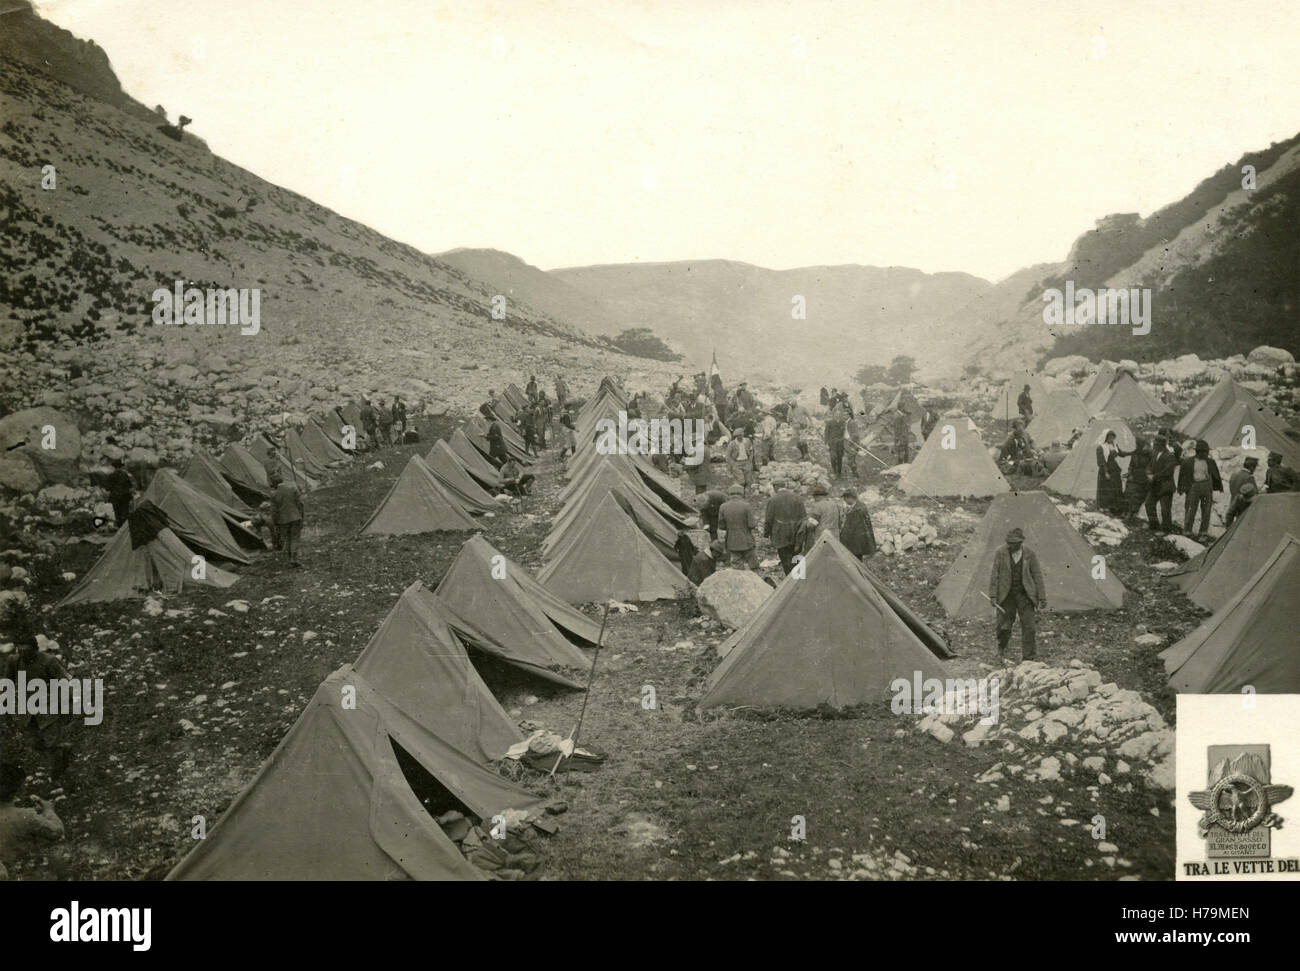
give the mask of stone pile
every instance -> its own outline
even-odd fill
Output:
[[[1059,511],[1065,516],[1072,526],[1086,538],[1092,546],[1118,546],[1129,533],[1128,529],[1121,521],[1101,512],[1089,509],[1083,500],[1071,504],[1054,503]]]

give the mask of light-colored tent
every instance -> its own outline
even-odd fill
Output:
[[[493,495],[484,490],[466,469],[459,458],[443,440],[437,440],[425,458],[425,462],[431,472],[443,487],[469,512],[499,511],[504,507]]]
[[[1254,692],[1268,694],[1300,694],[1300,654],[1296,641],[1297,617],[1296,594],[1300,587],[1300,541],[1292,534],[1286,534],[1254,573],[1214,614],[1191,633],[1162,653],[1170,687],[1179,692],[1199,694],[1224,693],[1240,694],[1248,685]]]
[[[463,428],[457,428],[448,440],[448,447],[460,460],[467,472],[488,489],[499,489],[503,483],[498,470],[491,464],[465,434]]]
[[[553,557],[584,528],[605,496],[611,496],[664,556],[674,556],[679,524],[665,517],[661,508],[656,505],[657,497],[647,489],[627,480],[612,468],[606,468],[590,478],[583,490],[571,496],[560,514],[555,518],[552,530],[542,542],[542,552],[549,558]]]
[[[351,457],[349,453],[331,441],[320,426],[312,421],[308,421],[298,432],[298,436],[302,444],[313,458],[327,467],[333,465],[348,462]]]
[[[1096,449],[1107,429],[1115,430],[1117,446],[1126,451],[1131,451],[1136,446],[1136,438],[1126,422],[1118,418],[1104,415],[1094,417],[1060,465],[1043,483],[1043,488],[1061,494],[1095,501],[1097,472]],[[1122,470],[1126,471],[1130,459],[1124,457],[1116,459]]]
[[[1024,387],[1028,384],[1030,391],[1035,423],[1044,407],[1051,390],[1041,374],[1025,371],[1015,373],[1001,388],[993,408],[993,417],[1000,421],[1009,421],[1020,417],[1018,399]]]
[[[899,482],[898,489],[906,495],[951,496],[990,496],[1010,491],[1010,487],[998,469],[978,433],[971,430],[965,417],[941,419]],[[954,430],[951,437],[945,431],[949,425]],[[951,441],[954,447],[944,448],[945,441]]]
[[[419,455],[413,455],[381,503],[360,530],[360,535],[409,535],[440,531],[472,531],[478,528],[468,511],[441,485]]]
[[[166,514],[173,530],[188,546],[206,555],[243,564],[252,562],[247,551],[265,549],[265,544],[257,533],[243,526],[244,514],[239,510],[220,502],[197,489],[168,468],[157,470],[143,495]]]
[[[244,515],[251,515],[251,510],[247,505],[236,493],[216,459],[206,453],[196,451],[191,457],[184,475],[185,481],[203,493]]]
[[[669,562],[626,513],[612,494],[606,493],[591,515],[538,574],[538,582],[560,597],[572,603],[673,599],[694,588],[679,569]]]
[[[1074,431],[1086,428],[1092,418],[1092,414],[1083,401],[1073,390],[1050,390],[1041,404],[1035,399],[1035,415],[1027,430],[1036,446],[1042,447],[1069,441]]]
[[[1025,547],[1035,552],[1043,574],[1049,610],[1066,612],[1098,609],[1109,610],[1123,607],[1125,589],[1118,577],[1104,564],[1102,579],[1094,578],[1093,547],[1078,533],[1045,493],[1039,491],[1013,492],[995,497],[979,526],[941,580],[934,594],[950,617],[988,618],[994,609],[987,596],[995,553],[1004,546],[1007,531],[1018,526],[1025,533]]]
[[[1275,548],[1278,538],[1289,534],[1300,535],[1300,493],[1274,493],[1257,496],[1246,511],[1206,550],[1182,564],[1169,576],[1192,602],[1208,610],[1218,610],[1228,603],[1240,588],[1263,564]]]
[[[466,541],[434,591],[455,617],[462,619],[528,663],[547,669],[566,668],[587,671],[592,664],[577,645],[594,646],[599,638],[599,625],[538,583],[528,572],[492,547],[480,534]],[[460,632],[460,626],[453,622],[452,627]]]
[[[1162,416],[1170,413],[1170,409],[1159,399],[1142,387],[1131,373],[1122,369],[1116,373],[1106,388],[1091,395],[1086,402],[1094,414],[1109,414],[1124,418],[1135,418],[1145,416]]]
[[[1097,369],[1083,384],[1079,390],[1079,394],[1086,404],[1091,405],[1094,397],[1104,392],[1110,385],[1117,372],[1116,368],[1110,361],[1102,361]]]
[[[347,454],[351,454],[352,449],[347,448],[347,437],[345,433],[345,422],[337,410],[331,408],[323,417],[320,423],[321,430],[336,447]],[[364,439],[364,432],[359,427],[353,426],[354,435],[353,442],[359,445]]]
[[[491,457],[489,440],[487,433],[491,424],[480,418],[468,420],[461,430],[469,441],[475,446],[486,459]],[[501,420],[500,424],[503,431],[503,441],[507,455],[513,458],[522,465],[530,465],[536,460],[526,452],[521,438],[517,442],[518,434],[512,434],[513,430],[507,421]]]
[[[1295,469],[1300,463],[1300,432],[1277,413],[1261,404],[1250,392],[1236,383],[1231,376],[1225,376],[1173,427],[1186,438],[1205,441],[1213,448],[1232,446],[1241,447],[1247,426],[1253,429],[1256,446],[1283,454],[1286,465]]]
[[[150,503],[143,503],[130,515],[148,520],[152,509],[153,523],[141,533],[139,545],[133,545],[130,522],[121,527],[106,547],[103,554],[82,579],[56,606],[62,607],[69,604],[108,601],[144,596],[150,592],[179,593],[187,586],[198,585],[225,588],[232,586],[239,577],[210,563],[196,563],[196,554],[180,540],[167,523],[165,515]]]
[[[532,810],[542,801],[473,761],[383,695],[354,670],[345,666],[324,680],[303,713],[247,787],[232,802],[209,833],[168,875],[168,880],[477,880],[484,875],[463,857],[413,791],[397,755],[398,748],[445,789],[449,804],[485,821],[509,809]]]
[[[425,727],[483,765],[502,758],[511,746],[523,739],[520,731],[492,694],[472,664],[465,647],[447,623],[440,601],[417,580],[406,589],[353,665],[372,686]]]
[[[723,646],[727,654],[708,680],[699,708],[736,705],[806,709],[824,704],[840,707],[887,700],[895,678],[947,678],[950,672],[869,579],[869,571],[828,532],[822,534],[804,561],[804,578],[791,574]]]

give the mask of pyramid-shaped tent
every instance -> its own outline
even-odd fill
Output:
[[[345,666],[324,680],[300,717],[247,787],[232,802],[209,833],[168,875],[168,880],[482,880],[482,873],[465,859],[412,790],[398,757],[398,748],[443,786],[448,806],[487,820],[509,809],[532,810],[542,801],[474,762],[385,697],[354,670]]]
[[[791,574],[724,646],[730,650],[710,677],[699,706],[746,705],[808,709],[823,704],[840,707],[884,700],[895,678],[948,678],[948,670],[884,598],[868,576],[868,571],[828,532],[822,534],[804,562],[804,578]]]
[[[439,737],[482,764],[499,759],[523,737],[487,687],[472,664],[465,647],[449,627],[436,596],[416,580],[404,592],[355,662],[354,668],[382,694]]]
[[[257,533],[242,525],[243,515],[238,509],[221,503],[195,488],[170,469],[164,467],[156,472],[143,496],[165,513],[174,532],[191,548],[206,555],[243,564],[252,562],[246,551],[265,549],[265,544]]]
[[[1060,465],[1043,483],[1044,489],[1086,500],[1095,500],[1097,473],[1096,449],[1108,429],[1116,432],[1118,447],[1129,452],[1135,447],[1136,439],[1130,428],[1122,419],[1103,415],[1094,417]],[[1129,459],[1125,457],[1116,459],[1122,470],[1127,470]]]
[[[350,455],[331,440],[320,426],[313,421],[309,421],[297,432],[302,444],[310,454],[316,460],[326,466],[341,463],[347,463],[350,459]]]
[[[1282,454],[1287,465],[1294,467],[1300,465],[1300,433],[1277,413],[1261,404],[1251,393],[1227,376],[1202,398],[1175,427],[1176,431],[1190,439],[1204,440],[1213,448],[1240,446],[1247,426],[1253,429],[1257,446]]]
[[[409,535],[439,531],[472,531],[479,528],[470,515],[438,481],[419,455],[413,455],[381,503],[360,530],[360,535]]]
[[[487,434],[490,424],[480,419],[472,419],[460,429],[466,437],[485,458],[489,458],[491,453]],[[503,431],[503,439],[507,455],[522,465],[530,465],[536,460],[526,452],[521,440],[517,441],[517,434],[512,434],[513,430],[507,421],[501,420],[500,424]]]
[[[434,591],[456,618],[461,618],[512,653],[540,667],[588,670],[592,664],[576,644],[595,645],[599,636],[599,625],[536,582],[525,569],[499,553],[479,534],[467,540]],[[451,624],[460,633],[458,623]]]
[[[203,452],[195,452],[188,463],[184,476],[185,481],[201,492],[244,515],[251,515],[251,510],[237,494],[225,475],[221,466],[213,457]]]
[[[573,495],[555,520],[552,530],[542,542],[542,552],[549,558],[557,556],[560,549],[575,537],[591,519],[603,498],[610,495],[664,556],[674,556],[679,526],[665,517],[655,503],[657,497],[627,480],[612,468],[606,468],[592,477],[583,490]]]
[[[328,473],[328,463],[317,458],[306,445],[297,430],[292,428],[285,432],[285,447],[283,451],[285,455],[291,458],[296,466],[309,475],[319,480],[324,478]]]
[[[1290,534],[1300,536],[1300,493],[1274,493],[1257,496],[1248,509],[1206,550],[1182,564],[1169,576],[1191,601],[1208,610],[1217,611],[1230,601],[1243,584],[1250,579],[1275,549],[1278,538]]]
[[[1092,414],[1083,401],[1072,389],[1050,390],[1041,406],[1035,398],[1036,411],[1032,422],[1027,429],[1034,443],[1040,447],[1069,441],[1075,430],[1084,430],[1092,419]]]
[[[1162,416],[1170,413],[1170,409],[1140,385],[1134,376],[1125,369],[1117,372],[1104,390],[1091,396],[1086,402],[1095,415],[1103,413],[1128,419],[1146,416]]]
[[[197,585],[225,588],[232,586],[239,577],[210,563],[202,563],[201,576],[196,577],[196,554],[179,539],[163,512],[146,500],[141,502],[106,547],[104,553],[79,582],[57,605],[109,601],[143,596],[150,592],[179,593],[187,586]]]
[[[529,401],[525,393],[512,383],[507,385],[503,391],[503,396],[513,404],[517,409],[522,408],[528,405]]]
[[[626,513],[612,494],[606,493],[592,514],[570,540],[565,543],[539,573],[537,580],[555,594],[571,603],[600,602],[612,599],[624,601],[644,601],[675,598],[692,586],[679,569],[669,562]]]
[[[370,444],[369,439],[364,430],[364,426],[361,419],[361,406],[359,402],[351,402],[338,411],[343,423],[353,428],[358,448],[366,447]],[[342,443],[336,440],[336,444]]]
[[[952,496],[990,496],[1010,491],[1010,486],[998,470],[977,431],[971,431],[966,418],[943,419],[939,423],[899,482],[898,489],[907,495]],[[952,448],[944,448],[944,442],[949,439],[944,426],[953,427]]]
[[[465,468],[458,457],[443,440],[437,440],[425,458],[425,462],[431,472],[443,487],[469,512],[498,511],[503,508],[493,495],[484,490]]]
[[[1110,361],[1102,361],[1097,370],[1084,383],[1079,390],[1079,394],[1086,404],[1091,405],[1094,398],[1103,393],[1110,385],[1118,372],[1115,366]]]
[[[1108,610],[1123,607],[1125,587],[1108,568],[1103,579],[1093,579],[1093,549],[1042,491],[1013,492],[995,497],[979,526],[940,582],[934,594],[950,617],[987,617],[992,609],[987,596],[995,553],[1004,545],[1007,531],[1018,526],[1025,532],[1025,546],[1036,553],[1047,589],[1046,596],[1050,610],[1067,612],[1097,609]]]
[[[351,451],[348,447],[348,438],[345,428],[346,423],[337,410],[331,408],[323,417],[320,423],[321,430],[326,436],[338,449],[349,455]],[[361,430],[353,425],[354,436],[352,441],[357,442],[362,438]]]
[[[484,456],[466,435],[462,428],[457,428],[448,440],[448,446],[468,472],[487,489],[500,489],[502,482],[499,471]]]
[[[1300,694],[1300,652],[1296,645],[1297,612],[1295,596],[1300,587],[1300,541],[1292,534],[1286,534],[1251,577],[1207,620],[1191,633],[1162,653],[1171,688],[1185,694],[1240,693],[1248,684],[1255,692],[1269,694]]]

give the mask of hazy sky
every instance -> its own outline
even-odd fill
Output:
[[[44,16],[105,48],[126,90],[140,101],[190,116],[215,153],[429,253],[463,245],[502,248],[542,267],[721,257],[772,267],[851,263],[968,271],[994,280],[1030,263],[1062,259],[1074,239],[1107,212],[1150,211],[1178,198],[1220,166],[1300,130],[1300,3],[1288,1],[1066,2],[719,0],[537,0],[443,3],[436,0],[37,0]]]

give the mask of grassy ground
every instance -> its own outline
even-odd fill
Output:
[[[522,780],[532,788],[554,790],[567,805],[558,834],[542,844],[544,879],[705,879],[870,877],[1064,879],[1127,875],[1166,880],[1173,871],[1173,816],[1167,798],[1142,789],[1092,791],[1066,783],[1020,783],[1011,812],[993,811],[998,790],[974,782],[1000,755],[900,731],[912,727],[882,705],[835,716],[699,712],[693,706],[724,632],[701,623],[693,601],[641,604],[638,612],[612,613],[584,724],[583,741],[610,753],[599,772]],[[70,837],[46,858],[10,869],[27,878],[128,879],[161,877],[188,848],[191,816],[214,820],[287,731],[324,676],[356,656],[405,587],[415,578],[434,586],[461,545],[457,535],[387,540],[355,536],[409,457],[452,426],[424,427],[425,445],[386,448],[379,472],[356,463],[309,497],[301,571],[283,570],[271,555],[262,556],[229,591],[198,591],[165,600],[162,616],[147,616],[141,600],[66,609],[47,615],[46,633],[58,639],[77,676],[104,677],[108,711],[101,726],[83,729],[73,768],[58,791],[39,768],[30,790],[57,794]],[[1198,612],[1150,571],[1150,540],[1139,530],[1107,558],[1130,591],[1129,607],[1108,614],[1046,615],[1040,622],[1040,657],[1050,663],[1077,657],[1123,687],[1138,689],[1172,722],[1174,705],[1153,650],[1132,644],[1137,622],[1174,639],[1195,625]],[[991,622],[947,622],[931,591],[969,533],[945,537],[947,544],[872,564],[914,609],[945,628],[962,655],[951,666],[957,675],[975,675],[993,660]],[[522,512],[485,520],[485,535],[501,551],[535,571],[561,482],[554,452],[541,463],[540,489]],[[556,690],[486,665],[484,677],[510,713],[567,734],[579,717],[582,693]],[[1060,820],[1085,820],[1101,812],[1127,866],[1103,867],[1089,831]],[[100,548],[77,543],[62,548],[60,568],[84,575]],[[804,817],[806,842],[789,840],[795,816]],[[641,707],[646,685],[656,689],[657,711]],[[66,588],[35,591],[37,602],[53,602]],[[246,614],[225,605],[236,598],[250,603]],[[988,503],[968,502],[962,508],[979,516]]]

